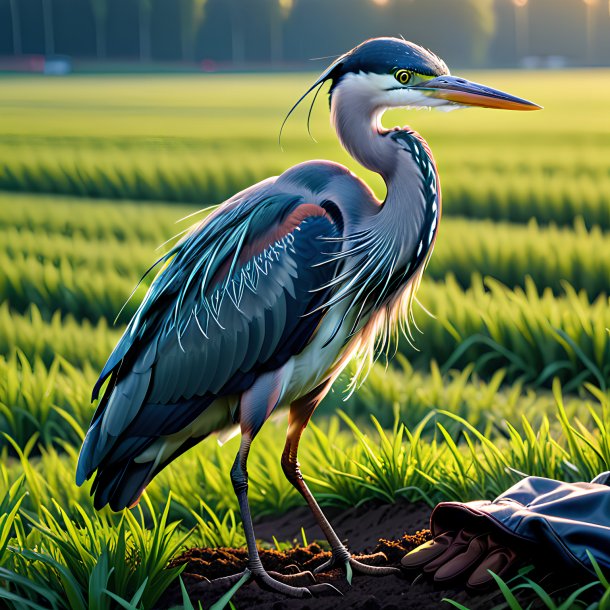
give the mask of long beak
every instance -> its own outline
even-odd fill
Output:
[[[442,99],[458,104],[491,108],[528,111],[541,109],[542,107],[532,102],[508,94],[464,79],[451,76],[442,76],[415,85],[410,88],[419,90],[431,97]]]

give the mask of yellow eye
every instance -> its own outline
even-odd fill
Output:
[[[398,82],[404,85],[408,83],[411,77],[411,76],[410,72],[404,69],[400,69],[395,72],[395,77]]]

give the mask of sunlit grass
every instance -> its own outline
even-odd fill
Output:
[[[554,410],[555,402],[549,392],[541,391],[535,393],[522,382],[506,384],[507,371],[500,369],[487,381],[474,373],[474,365],[443,374],[433,361],[428,370],[414,370],[404,358],[399,358],[394,367],[387,369],[380,364],[374,366],[360,390],[349,397],[346,390],[349,374],[345,374],[336,384],[336,388],[323,402],[316,417],[317,422],[340,409],[359,423],[366,423],[371,413],[383,426],[390,427],[397,417],[409,427],[415,426],[430,414],[443,410],[465,418],[482,433],[492,436],[508,436],[507,420],[515,421],[524,414],[533,425]],[[35,437],[35,452],[52,447],[65,450],[66,444],[78,446],[97,404],[91,402],[91,390],[103,361],[98,363],[85,359],[78,368],[68,362],[62,353],[60,340],[49,366],[39,356],[29,358],[21,351],[14,351],[7,357],[0,356],[0,429],[22,449]],[[578,415],[588,421],[587,415],[592,404],[590,398],[571,396],[566,400],[566,410],[571,416]],[[434,417],[424,429],[427,435],[435,426]],[[0,447],[8,446],[5,438],[0,438]],[[455,431],[456,426],[449,422],[448,427]]]
[[[4,499],[0,521],[0,575],[11,593],[29,601],[54,600],[53,608],[87,608],[88,594],[107,595],[103,589],[130,599],[142,588],[149,601],[157,598],[178,573],[164,570],[167,561],[184,545],[195,543],[229,545],[243,541],[234,518],[236,502],[231,490],[229,467],[237,446],[237,438],[220,449],[209,442],[178,460],[151,485],[141,512],[115,514],[93,511],[86,487],[76,492],[70,485],[77,452],[60,455],[53,449],[44,449],[39,458],[30,455],[36,440],[35,436],[19,454],[19,461],[0,464],[0,486]],[[301,461],[308,482],[323,505],[355,506],[367,501],[395,502],[400,497],[433,503],[443,499],[468,500],[494,497],[520,478],[516,471],[569,480],[587,480],[610,465],[608,397],[595,389],[594,423],[585,428],[577,418],[567,418],[559,386],[555,385],[555,415],[560,430],[554,432],[547,417],[535,428],[524,418],[522,433],[510,425],[509,437],[492,440],[456,414],[440,413],[435,436],[422,436],[426,421],[409,428],[398,421],[386,431],[372,418],[370,425],[357,425],[346,416],[341,417],[348,429],[340,428],[337,416],[319,426],[312,425],[302,444]],[[302,501],[281,474],[277,439],[281,422],[269,422],[254,444],[251,459],[251,501],[255,514],[278,513]],[[453,434],[448,431],[447,423],[459,423]],[[463,435],[468,442],[457,445],[458,435]],[[164,507],[161,517],[155,517],[157,507]]]

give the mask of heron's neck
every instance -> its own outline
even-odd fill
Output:
[[[381,118],[384,109],[376,106],[365,96],[338,88],[333,96],[331,108],[331,120],[341,143],[351,156],[368,169],[380,174],[387,183],[395,172],[397,160],[397,148],[389,139],[384,136],[384,130],[381,124]]]
[[[386,184],[387,194],[384,204],[386,208],[397,207],[402,209],[410,203],[417,205],[421,198],[422,164],[417,162],[412,154],[405,154],[405,141],[396,138],[401,135],[407,141],[411,139],[423,144],[425,154],[431,165],[435,169],[434,161],[423,139],[410,129],[389,132],[382,127],[381,118],[385,108],[374,103],[370,96],[354,87],[351,91],[344,86],[339,86],[333,96],[331,110],[331,120],[342,144],[352,157],[368,169],[381,175]]]
[[[418,134],[409,129],[391,131],[383,130],[380,121],[384,109],[371,102],[371,96],[359,95],[357,90],[350,92],[339,86],[333,96],[331,111],[332,121],[342,144],[351,155],[365,167],[381,175],[386,183],[387,195],[379,211],[370,221],[371,227],[381,235],[390,236],[401,244],[402,256],[411,257],[414,249],[425,256],[433,241],[440,215],[440,189],[435,163],[426,143]]]

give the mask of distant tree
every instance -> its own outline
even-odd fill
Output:
[[[231,13],[232,60],[235,65],[243,64],[245,61],[245,29],[242,9],[239,0],[229,0]]]
[[[402,0],[391,0],[379,10],[389,9],[388,14],[393,20],[390,26],[393,30],[425,46],[433,47],[435,51],[450,58],[452,63],[485,64],[488,59],[488,47],[495,30],[495,19],[494,0],[421,0],[413,0],[409,2]]]
[[[21,55],[22,51],[21,36],[21,27],[18,0],[10,0],[11,23],[12,31],[12,37],[13,51],[14,55]]]
[[[488,50],[490,42],[495,32],[496,24],[493,0],[472,0],[468,3],[476,26],[476,35],[473,39],[471,48],[472,58],[475,63],[482,64],[486,63]]]
[[[107,0],[90,0],[92,11],[94,16],[96,37],[96,55],[98,59],[106,57],[107,43],[106,33],[107,31],[107,25],[108,5]]]
[[[272,63],[279,63],[283,58],[283,36],[284,22],[289,16],[294,4],[294,0],[272,0],[273,4],[269,12],[271,20],[270,25],[270,53]]]
[[[152,0],[138,0],[139,4],[139,38],[140,60],[147,61],[151,59],[151,24]]]
[[[196,41],[198,33],[205,16],[205,5],[207,0],[179,0],[180,8],[181,31],[182,57],[184,61],[194,61],[196,52]]]
[[[45,55],[49,56],[55,54],[54,28],[53,15],[53,5],[52,0],[42,0],[43,23],[44,33],[44,41]]]

